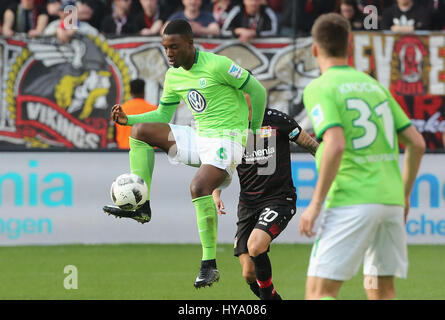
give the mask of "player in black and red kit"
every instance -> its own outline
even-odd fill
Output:
[[[285,228],[296,212],[296,190],[293,184],[291,170],[290,148],[289,141],[296,143],[314,155],[318,147],[318,143],[306,132],[299,125],[295,120],[284,113],[273,109],[266,108],[262,125],[261,131],[253,140],[249,137],[242,163],[237,168],[241,188],[239,197],[237,231],[235,239],[234,255],[238,257],[243,270],[243,276],[253,292],[262,300],[280,300],[281,298],[274,288],[272,281],[272,271],[268,253],[270,244]],[[214,200],[219,214],[225,214],[224,205],[220,197],[220,190],[216,189],[213,193]]]

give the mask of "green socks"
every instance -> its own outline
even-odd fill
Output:
[[[202,247],[202,260],[211,260],[216,258],[217,234],[217,230],[218,220],[217,211],[213,199],[212,194],[207,196],[200,197],[192,200],[196,209],[198,229],[201,241]]]
[[[152,176],[154,165],[155,160],[154,153],[154,148],[148,144],[142,141],[130,137],[129,140],[130,150],[129,154],[130,164],[131,173],[135,174],[139,176],[144,180],[147,185],[148,189],[148,201],[150,198],[150,191]]]

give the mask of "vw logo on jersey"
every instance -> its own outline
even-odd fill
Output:
[[[205,99],[200,92],[194,89],[188,91],[187,96],[188,101],[190,106],[194,111],[199,113],[204,111],[206,107],[206,101]]]

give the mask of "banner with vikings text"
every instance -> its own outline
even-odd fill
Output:
[[[143,78],[146,82],[146,99],[156,105],[161,95],[164,78],[168,65],[159,37],[130,37],[109,39],[99,36],[76,36],[68,44],[61,44],[54,38],[27,39],[19,36],[10,39],[0,38],[0,74],[3,82],[0,91],[0,148],[40,148],[99,149],[115,147],[113,123],[108,119],[112,105],[130,100],[129,83],[132,78]],[[354,34],[354,48],[351,52],[350,64],[376,78],[389,89],[426,139],[430,149],[443,149],[442,133],[445,129],[445,35],[432,33],[409,35],[396,35],[377,32],[371,33],[359,32]],[[268,90],[268,105],[287,113],[301,123],[302,127],[310,131],[310,122],[301,103],[303,90],[307,84],[320,74],[311,50],[312,38],[268,38],[245,44],[225,39],[196,39],[196,46],[201,49],[227,56],[254,74]],[[175,124],[189,124],[193,118],[183,102],[178,108],[173,120]]]

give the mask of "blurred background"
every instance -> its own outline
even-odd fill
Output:
[[[375,78],[388,88],[425,139],[428,149],[421,166],[411,199],[412,207],[406,229],[409,244],[445,245],[445,0],[396,0],[392,1],[336,0],[85,0],[0,0],[0,196],[0,246],[29,245],[148,243],[199,243],[194,212],[188,186],[196,169],[170,164],[165,154],[157,152],[151,197],[153,220],[145,225],[106,216],[100,208],[111,202],[109,189],[114,178],[128,170],[128,130],[114,126],[109,117],[111,107],[117,103],[125,104],[129,114],[153,110],[158,104],[168,63],[160,42],[162,29],[169,20],[180,17],[191,21],[197,48],[227,56],[252,72],[268,90],[268,106],[285,112],[298,121],[305,130],[313,132],[302,102],[302,93],[306,85],[320,74],[311,50],[310,28],[315,19],[322,13],[337,12],[349,19],[353,30],[349,64]],[[292,156],[293,179],[298,193],[298,209],[300,213],[308,205],[317,177],[313,158],[294,146]],[[236,228],[236,212],[239,188],[237,176],[222,196],[229,214],[219,219],[219,243],[232,243]],[[312,239],[302,238],[297,234],[298,214],[278,239],[277,243],[312,243]],[[192,115],[182,102],[172,121],[177,124],[191,125]]]

